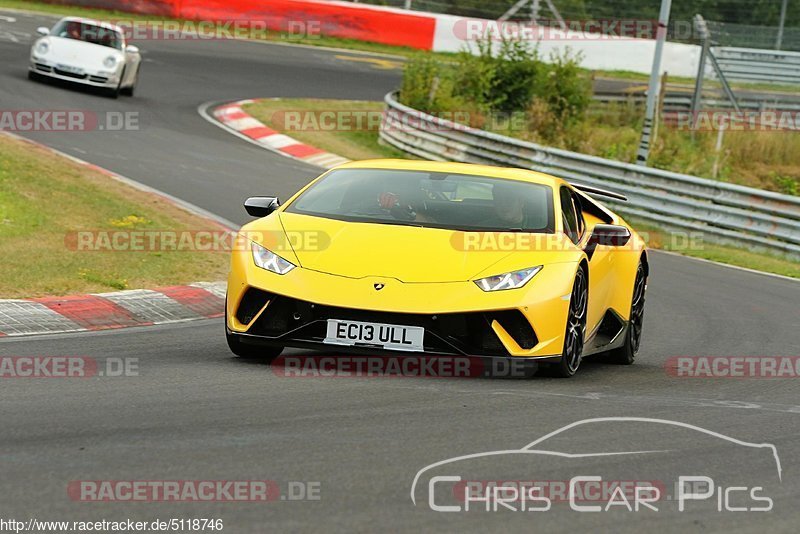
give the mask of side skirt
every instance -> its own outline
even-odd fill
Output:
[[[588,356],[616,349],[620,347],[624,344],[628,328],[629,328],[629,322],[624,320],[618,313],[611,309],[607,310],[599,324],[587,338],[584,348],[583,356]]]

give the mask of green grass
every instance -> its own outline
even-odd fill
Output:
[[[183,251],[179,252],[78,251],[70,238],[78,231],[148,230],[165,231],[194,230],[218,230],[219,226],[188,213],[156,195],[139,191],[87,167],[62,158],[42,148],[23,141],[0,135],[0,255],[3,264],[0,280],[0,298],[34,297],[154,287],[226,278],[229,260],[228,253]]]
[[[265,99],[243,107],[246,111],[270,127],[305,143],[352,160],[358,160],[380,158],[409,158],[406,154],[392,147],[379,143],[377,125],[377,120],[383,112],[383,103],[376,102],[318,99]],[[334,112],[338,118],[334,129],[327,128],[322,116],[323,112]],[[366,127],[358,127],[357,117],[362,117],[361,121]],[[300,124],[301,128],[294,128],[293,124]],[[373,121],[367,121],[366,117],[371,117]]]

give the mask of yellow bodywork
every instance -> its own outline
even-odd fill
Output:
[[[249,247],[241,247],[233,252],[227,292],[227,326],[230,331],[244,333],[259,318],[255,316],[249,325],[239,324],[235,315],[244,292],[250,287],[317,304],[383,312],[430,314],[517,309],[531,322],[539,343],[529,350],[521,348],[496,320],[491,326],[511,356],[530,358],[551,357],[561,355],[571,289],[580,262],[586,262],[589,268],[589,303],[587,321],[587,335],[596,329],[607,310],[612,309],[624,320],[628,320],[636,270],[644,249],[643,240],[617,215],[612,223],[629,227],[632,234],[631,243],[621,249],[599,246],[589,262],[583,248],[593,226],[601,219],[585,214],[587,226],[580,243],[574,245],[563,232],[558,194],[553,195],[556,226],[554,234],[536,236],[535,247],[523,250],[513,247],[519,235],[465,236],[465,232],[442,229],[343,221],[283,212],[305,188],[287,201],[274,213],[245,225],[240,232],[245,240],[252,240],[299,266],[283,276],[255,266]],[[548,185],[556,189],[566,182],[558,178],[532,171],[454,163],[396,160],[375,160],[349,163],[336,168],[401,169],[476,175],[524,181]],[[542,270],[522,288],[484,293],[473,281],[480,278],[531,267],[542,265]],[[314,246],[305,246],[299,254],[290,245],[277,246],[275,236],[285,232],[315,236]],[[479,249],[461,246],[470,239]],[[374,291],[375,283],[386,284],[382,291]],[[479,246],[484,242],[494,245],[488,251]],[[260,313],[270,313],[268,303]]]

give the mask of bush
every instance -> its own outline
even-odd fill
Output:
[[[465,97],[480,98],[480,102],[489,110],[508,113],[525,110],[531,102],[536,87],[544,73],[546,66],[539,58],[536,50],[529,47],[527,43],[503,38],[498,44],[487,40],[477,42],[477,55],[465,51],[460,54],[458,70],[462,82],[457,86],[467,91],[476,84],[481,92],[463,93]]]
[[[584,120],[587,109],[592,100],[592,87],[591,80],[581,75],[578,62],[580,56],[570,57],[566,50],[561,56],[555,53],[551,56],[551,62],[546,67],[546,74],[536,88],[535,96],[544,100],[552,113],[567,127]]]
[[[438,81],[442,74],[442,65],[430,54],[418,54],[406,63],[404,70],[402,83],[400,91],[400,101],[406,105],[418,110],[431,111],[432,91],[435,91]]]
[[[487,39],[476,43],[475,53],[467,49],[458,54],[452,64],[439,61],[430,54],[420,54],[406,63],[399,101],[409,106],[429,113],[452,112],[468,112],[471,126],[484,128],[488,114],[512,114],[534,111],[530,125],[536,129],[538,124],[547,124],[548,134],[555,124],[559,130],[582,119],[591,100],[591,82],[580,72],[576,58],[570,58],[568,53],[552,56],[552,64],[543,63],[536,50],[523,41],[506,39],[494,42]],[[532,108],[533,102],[544,102],[544,107],[539,104]],[[548,119],[541,121],[543,113]]]

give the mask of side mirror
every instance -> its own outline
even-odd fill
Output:
[[[140,53],[140,49],[136,46],[132,45],[128,45],[125,49],[126,53],[131,54],[138,54]]]
[[[630,230],[626,227],[617,225],[603,224],[597,224],[594,228],[591,235],[588,240],[586,246],[585,251],[590,261],[595,250],[598,245],[620,247],[626,245],[629,241],[631,237]]]
[[[272,213],[280,207],[280,200],[276,197],[250,197],[244,202],[244,206],[248,214],[254,217],[264,217]]]
[[[36,31],[37,34],[41,36],[46,36],[50,34],[50,30],[48,28],[44,27],[38,27]]]

